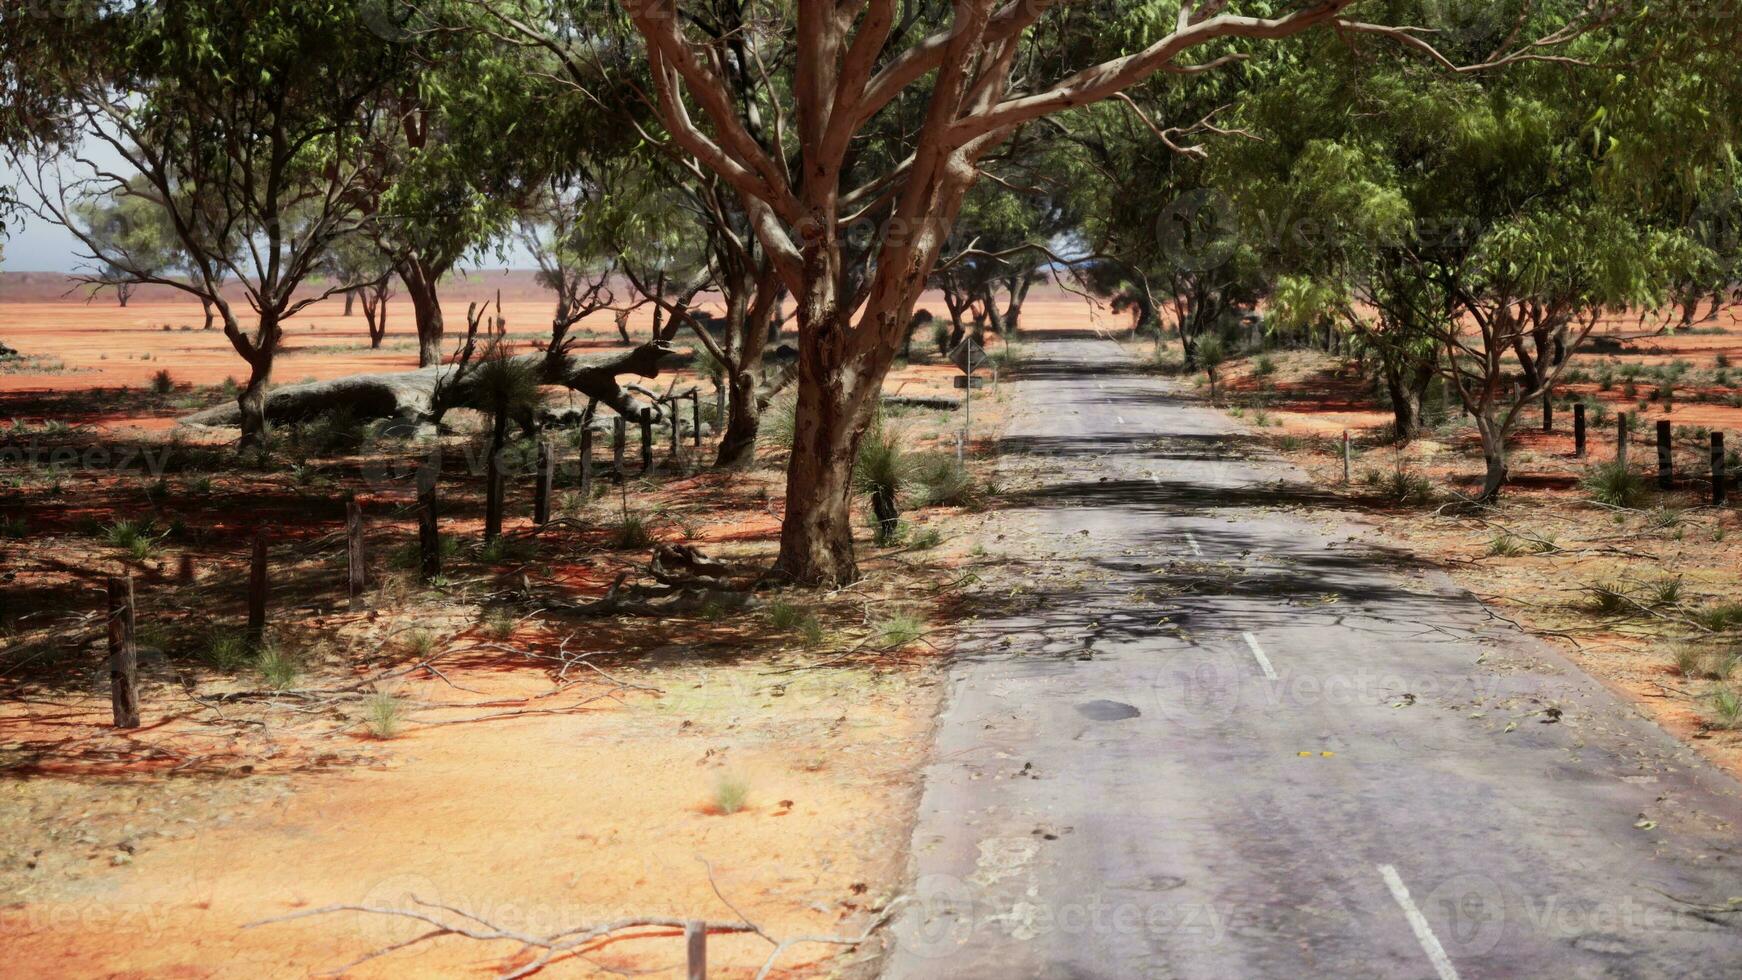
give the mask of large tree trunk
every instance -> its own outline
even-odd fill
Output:
[[[852,536],[853,469],[859,443],[868,425],[883,378],[893,354],[893,332],[887,359],[878,345],[855,351],[859,331],[879,330],[878,314],[867,308],[864,322],[853,327],[834,293],[834,272],[823,249],[806,254],[807,295],[799,298],[800,351],[794,444],[788,464],[786,504],[777,569],[796,582],[814,585],[839,585],[858,579]]]
[[[344,293],[345,305],[343,315],[348,318],[354,316],[356,295],[354,291],[348,291]]]
[[[204,325],[203,329],[209,331],[215,328],[215,307],[209,299],[202,298],[202,302],[204,317]]]
[[[443,359],[442,341],[445,328],[438,290],[440,271],[430,268],[420,259],[414,257],[400,263],[400,276],[412,303],[419,346],[419,367],[430,367],[441,363]]]
[[[270,381],[272,362],[272,353],[270,348],[251,360],[249,379],[238,395],[237,402],[240,415],[241,440],[240,445],[244,450],[263,446],[270,433],[270,426],[266,410],[267,387]]]

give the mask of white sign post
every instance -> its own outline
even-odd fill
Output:
[[[951,361],[962,371],[963,377],[956,382],[964,389],[964,418],[963,431],[957,447],[958,463],[964,462],[965,448],[971,435],[971,406],[975,371],[986,362],[986,352],[970,335],[965,338],[950,354]]]

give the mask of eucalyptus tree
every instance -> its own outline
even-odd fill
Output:
[[[79,277],[99,292],[106,288],[114,291],[119,307],[126,308],[141,275],[156,276],[168,275],[182,262],[175,233],[163,210],[147,198],[145,184],[137,179],[112,193],[91,196],[73,203],[72,214],[80,227],[82,236],[94,243],[91,259],[98,267]]]
[[[1241,59],[1249,47],[1333,25],[1345,38],[1382,37],[1397,45],[1432,51],[1417,33],[1343,16],[1354,0],[1324,0],[1306,5],[1254,2],[1235,14],[1226,0],[1134,3],[1113,8],[1044,0],[956,0],[952,3],[893,0],[849,0],[839,3],[741,3],[747,28],[736,35],[744,66],[775,79],[753,114],[767,123],[759,130],[733,96],[714,42],[697,24],[709,1],[650,0],[621,6],[623,16],[646,50],[649,88],[661,125],[673,143],[732,188],[776,273],[797,303],[799,350],[795,445],[789,466],[778,570],[798,581],[820,583],[855,579],[851,506],[853,461],[923,289],[945,249],[981,163],[1028,123],[1117,95],[1163,72],[1187,76],[1210,72]],[[493,5],[516,32],[568,47],[573,38],[551,36],[549,11],[538,4],[502,2]],[[895,113],[917,118],[902,155],[881,153],[862,138]],[[1070,56],[1086,35],[1120,47],[1079,61]],[[870,240],[854,239],[853,229],[874,227]],[[1517,42],[1533,54],[1535,37]]]
[[[1475,420],[1486,466],[1480,499],[1493,500],[1507,481],[1507,441],[1525,409],[1550,391],[1603,314],[1659,307],[1702,255],[1690,236],[1628,190],[1628,161],[1617,154],[1607,108],[1639,95],[1616,90],[1616,73],[1647,59],[1648,51],[1618,42],[1635,25],[1629,20],[1588,32],[1578,29],[1583,4],[1520,2],[1444,13],[1428,2],[1415,12],[1455,56],[1477,62],[1520,32],[1569,39],[1555,65],[1536,61],[1479,73],[1449,75],[1430,64],[1406,62],[1376,68],[1337,45],[1326,45],[1299,69],[1241,106],[1241,121],[1265,141],[1244,145],[1221,158],[1248,222],[1279,230],[1267,242],[1273,259],[1291,270],[1278,293],[1283,318],[1332,315],[1376,349],[1394,396],[1399,434],[1408,436],[1428,376],[1436,370]],[[1680,29],[1670,21],[1656,21],[1656,30]],[[1692,147],[1688,160],[1710,151]]]
[[[304,291],[328,247],[359,231],[358,201],[368,163],[365,152],[376,96],[405,66],[396,48],[368,31],[354,6],[292,0],[205,0],[166,5],[74,4],[41,27],[43,44],[78,52],[77,59],[38,64],[46,76],[34,83],[59,87],[70,122],[85,143],[102,145],[123,162],[119,168],[98,164],[76,150],[61,155],[46,141],[24,169],[38,215],[68,227],[96,260],[134,280],[179,288],[215,308],[229,342],[251,369],[238,397],[244,445],[258,445],[268,432],[263,402],[286,321],[333,291]],[[141,201],[161,209],[187,257],[190,275],[178,278],[147,267],[85,232],[77,219],[76,202],[102,196]],[[246,296],[247,314],[224,294],[224,278],[233,276]]]

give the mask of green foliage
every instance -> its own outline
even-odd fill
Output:
[[[986,494],[966,466],[951,453],[925,453],[914,456],[911,466],[911,481],[918,487],[920,506],[958,506],[972,508],[984,507]]]
[[[293,686],[301,675],[304,666],[297,652],[278,644],[267,644],[255,657],[254,668],[265,685],[276,690],[284,690]]]
[[[728,774],[723,774],[716,780],[713,792],[713,804],[717,813],[724,815],[736,814],[744,809],[748,802],[750,787],[746,781],[739,777]]]
[[[402,729],[404,721],[405,705],[400,699],[388,692],[378,691],[366,697],[363,703],[363,718],[365,726],[374,738],[382,740],[390,740],[396,737]]]
[[[1648,492],[1648,483],[1644,477],[1626,465],[1615,461],[1593,465],[1581,480],[1580,485],[1593,500],[1606,505],[1631,509],[1643,502]]]
[[[925,633],[925,623],[915,616],[905,613],[895,613],[881,619],[873,625],[872,642],[878,648],[888,650],[896,650],[907,647],[920,639]]]

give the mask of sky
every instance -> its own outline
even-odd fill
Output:
[[[81,257],[84,248],[73,235],[57,224],[43,220],[27,212],[20,212],[6,221],[7,237],[0,244],[4,257],[0,261],[0,272],[73,272],[87,264]],[[537,264],[518,240],[509,243],[506,260],[498,258],[493,251],[481,262],[459,264],[461,269],[489,268],[533,269]],[[18,196],[26,203],[32,203],[31,191],[20,183],[18,169],[0,155],[0,186],[16,187]],[[89,158],[105,167],[126,170],[120,158],[110,147],[92,144],[84,148]]]

